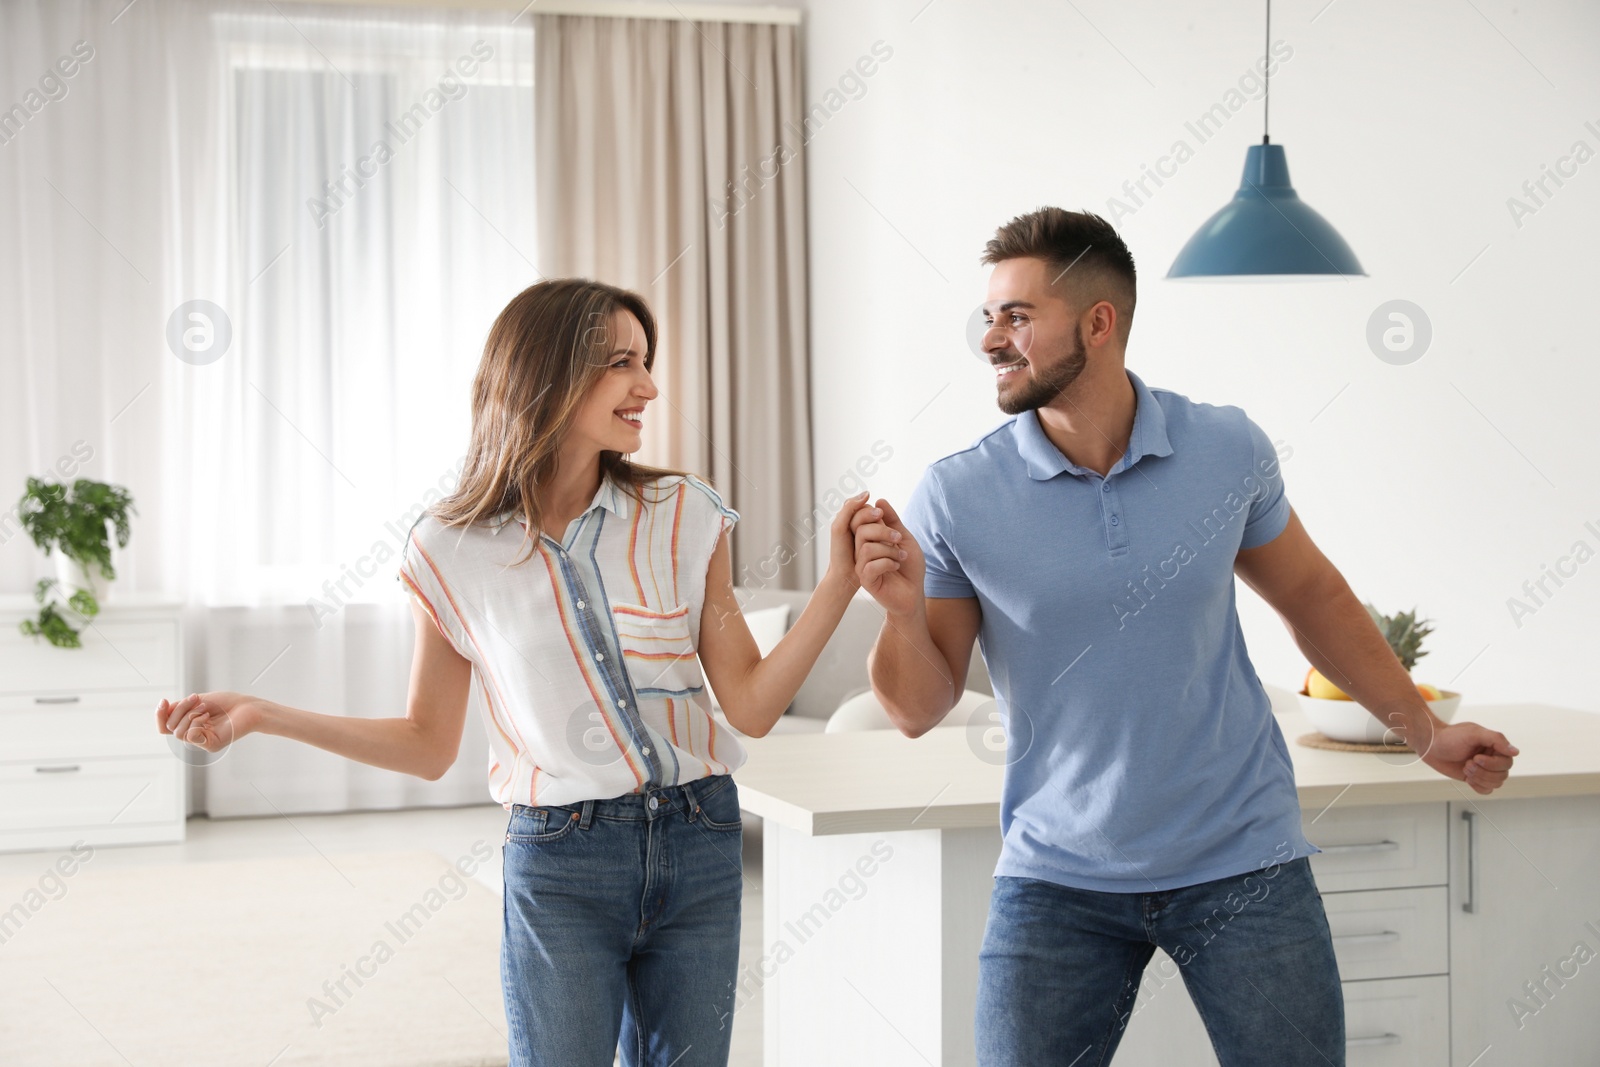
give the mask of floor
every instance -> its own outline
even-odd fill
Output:
[[[483,864],[475,876],[499,896],[501,868],[500,856],[507,816],[497,804],[464,807],[221,820],[194,817],[188,820],[186,841],[172,844],[98,848],[95,854],[96,867],[169,863],[315,854],[319,851],[382,851],[424,848],[451,860],[468,854],[480,838],[497,851],[493,862]],[[740,976],[761,957],[761,838],[759,822],[746,815],[743,862],[745,874],[741,935]],[[761,999],[758,993],[738,1002],[734,1020],[730,1067],[761,1067]],[[40,852],[0,853],[0,874],[37,875]]]

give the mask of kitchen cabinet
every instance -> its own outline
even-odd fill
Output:
[[[1449,892],[1453,1064],[1579,1065],[1600,1063],[1600,796],[1579,796],[1507,801],[1464,800],[1450,804],[1452,876]]]
[[[1600,716],[1540,704],[1473,707],[1471,719],[1507,733],[1522,750],[1511,780],[1488,799],[1416,762],[1305,748],[1291,741],[1311,728],[1297,710],[1277,716],[1291,749],[1307,837],[1324,850],[1311,859],[1341,967],[1349,1067],[1535,1067],[1600,1064]],[[767,1066],[870,1062],[877,1067],[945,1067],[975,1063],[972,1029],[977,957],[999,845],[997,818],[1004,768],[979,758],[962,728],[938,728],[914,740],[893,731],[750,738],[748,762],[737,772],[743,808],[764,819],[764,914],[771,959],[740,984],[742,996],[762,995]],[[1118,1067],[1211,1065],[1217,1063],[1174,961],[1158,951],[1147,968],[1127,1032],[1114,1060]],[[869,859],[872,875],[848,876],[855,894],[840,893],[847,873]]]
[[[1352,1067],[1415,1065],[1569,1065],[1600,1063],[1600,841],[1600,796],[1505,800],[1480,798],[1463,789],[1473,800],[1308,812],[1307,837],[1327,851],[1312,859],[1338,955],[1346,1006],[1347,1062]],[[1215,1067],[1216,1059],[1172,960],[1159,953],[1144,977],[1134,1018],[1114,1061],[1118,1067]]]
[[[1347,1062],[1351,1067],[1450,1066],[1449,1002],[1448,807],[1447,802],[1372,807],[1338,806],[1304,811],[1305,836],[1322,850],[1311,862],[1328,919],[1345,996]],[[1143,981],[1132,1020],[1114,1061],[1120,1067],[1214,1067],[1218,1063],[1173,960],[1159,952]]]

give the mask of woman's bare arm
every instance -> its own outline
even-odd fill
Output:
[[[157,728],[214,753],[251,732],[288,737],[363,763],[437,781],[456,759],[463,730],[472,666],[454,650],[424,609],[413,599],[411,607],[417,633],[405,717],[372,719],[324,714],[291,707],[266,699],[229,691],[216,691],[190,695],[175,703],[163,699],[157,709]]]
[[[742,614],[732,583],[731,553],[725,533],[719,541],[710,562],[697,651],[730,724],[752,738],[766,735],[789,706],[836,628],[859,584],[854,574],[854,542],[849,519],[865,501],[864,494],[846,502],[833,521],[830,532],[830,565],[798,618],[768,656],[763,659]]]

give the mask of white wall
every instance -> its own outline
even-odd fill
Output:
[[[1141,269],[1140,299],[1127,359],[1146,381],[1208,402],[1237,404],[1294,451],[1285,468],[1289,496],[1310,532],[1363,596],[1389,611],[1419,605],[1439,626],[1415,677],[1462,690],[1469,702],[1540,701],[1600,711],[1595,669],[1600,623],[1600,558],[1589,561],[1518,627],[1506,602],[1581,539],[1600,552],[1600,482],[1596,466],[1595,240],[1600,224],[1600,161],[1590,161],[1518,228],[1505,201],[1580,141],[1600,150],[1600,6],[1440,0],[1398,6],[1353,0],[1277,3],[1272,34],[1294,49],[1272,80],[1272,141],[1285,145],[1296,188],[1346,236],[1371,277],[1351,282],[1258,286],[1180,284],[1161,278],[1184,240],[1236,189],[1246,147],[1261,140],[1261,103],[1249,102],[1120,228]],[[894,52],[809,140],[811,306],[817,493],[833,487],[881,438],[894,452],[870,488],[902,502],[928,463],[1001,421],[988,375],[964,344],[963,324],[984,293],[977,253],[998,222],[1045,203],[1108,212],[1107,199],[1188,133],[1183,123],[1221,99],[1263,50],[1262,4],[1086,1],[1076,3],[814,0],[806,6],[808,98],[815,102],[880,39]],[[1434,325],[1432,349],[1408,367],[1381,363],[1365,344],[1366,320],[1379,303],[1399,297],[1421,304]],[[1295,689],[1307,666],[1270,610],[1240,586],[1246,635],[1263,680]]]

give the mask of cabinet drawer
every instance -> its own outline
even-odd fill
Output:
[[[44,829],[93,828],[174,821],[182,817],[177,807],[182,794],[178,776],[184,764],[168,755],[147,757],[34,761],[0,763],[0,833]]]
[[[1306,813],[1305,835],[1323,851],[1311,857],[1311,866],[1321,892],[1442,885],[1447,881],[1447,806],[1439,803],[1377,807],[1332,808],[1320,813]]]
[[[1442,976],[1384,980],[1346,982],[1343,986],[1345,1003],[1347,1067],[1450,1067],[1449,996],[1448,979]]]
[[[1342,980],[1392,978],[1444,974],[1448,971],[1448,890],[1445,886],[1391,890],[1378,890],[1323,894],[1323,900]]]
[[[89,626],[80,626],[82,648],[64,649],[50,645],[45,639],[24,636],[16,629],[20,616],[0,616],[0,695],[45,696],[68,695],[104,690],[157,688],[177,693],[178,623],[174,618],[117,619],[104,617]]]
[[[0,696],[0,763],[51,758],[81,757],[94,758],[172,754],[179,746],[167,735],[160,734],[154,712],[161,698],[174,696],[168,692],[152,690],[144,692],[118,692],[88,693],[56,698],[57,703],[37,703],[34,697]]]

